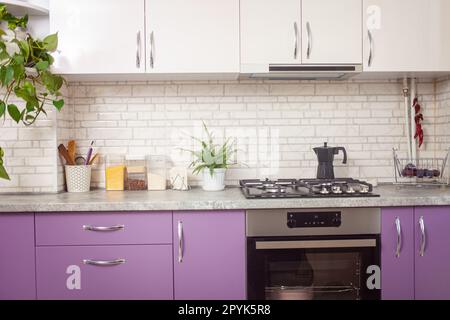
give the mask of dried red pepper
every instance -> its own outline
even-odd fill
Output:
[[[416,130],[414,138],[417,140],[418,138],[419,148],[423,145],[424,139],[424,134],[422,126],[422,122],[424,119],[423,115],[421,112],[421,107],[419,103],[417,98],[415,98],[413,102],[413,107],[415,111],[415,120]]]

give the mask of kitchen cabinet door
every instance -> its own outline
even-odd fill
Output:
[[[450,222],[450,207],[429,207],[427,208],[415,208],[415,234],[416,238],[415,255],[415,298],[418,300],[450,299],[450,253],[450,234],[449,230]]]
[[[450,33],[450,21],[447,16],[450,11],[450,0],[364,0],[363,4],[364,28],[363,34],[364,44],[364,71],[382,71],[391,72],[414,71],[450,71],[450,44],[448,40]]]
[[[0,300],[28,300],[36,298],[35,277],[34,214],[0,214]]]
[[[174,290],[175,299],[182,300],[216,300],[220,299],[229,300],[246,299],[245,260],[245,213],[241,211],[206,212],[184,212],[174,213]]]
[[[50,0],[50,32],[58,32],[59,38],[58,54],[55,55],[55,63],[54,72],[68,74],[100,74],[141,73],[145,72],[145,15],[144,11],[145,5],[145,0],[130,0],[126,1],[120,0]]]
[[[146,0],[147,52],[147,72],[152,73],[224,73],[232,73],[236,78],[239,71],[239,0]]]
[[[267,0],[263,1],[257,0],[240,0],[240,7],[241,59],[241,73],[262,72],[267,72],[269,64],[300,64],[301,62],[301,10],[301,0]]]
[[[414,257],[415,253],[414,248],[414,208],[387,208],[382,210],[381,247],[381,270],[382,276],[381,280],[382,290],[382,300],[414,300]]]
[[[362,4],[361,0],[302,0],[302,64],[362,64],[362,21],[361,10]]]
[[[116,299],[173,299],[173,278],[172,245],[135,245],[133,246],[59,246],[37,247],[36,252],[37,266],[36,270],[37,276],[37,291],[38,299],[56,299],[60,300],[81,299],[99,299],[103,300]],[[90,260],[86,264],[83,260]]]

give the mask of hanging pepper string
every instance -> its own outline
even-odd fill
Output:
[[[413,107],[415,111],[415,120],[416,130],[414,138],[417,140],[418,138],[418,144],[419,148],[423,145],[424,139],[424,134],[422,126],[422,122],[424,119],[423,115],[421,112],[421,107],[418,101],[418,98],[415,98],[413,102]]]

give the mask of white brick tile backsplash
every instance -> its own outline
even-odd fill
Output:
[[[344,82],[322,81],[244,81],[106,82],[69,83],[67,102],[62,112],[50,115],[29,128],[14,124],[9,119],[0,126],[0,145],[6,149],[5,163],[12,177],[12,182],[0,181],[0,192],[55,192],[64,188],[64,171],[57,156],[56,146],[76,138],[80,152],[86,152],[91,141],[95,140],[99,152],[103,155],[117,153],[166,155],[172,165],[188,165],[191,159],[189,154],[180,152],[179,147],[196,148],[189,135],[202,136],[201,124],[204,120],[217,137],[229,136],[237,138],[239,151],[237,159],[244,164],[230,169],[226,181],[232,185],[242,178],[263,178],[314,177],[316,173],[316,158],[312,148],[328,141],[330,145],[346,146],[349,154],[349,162],[346,166],[337,163],[343,157],[337,156],[336,175],[367,179],[371,181],[392,181],[392,147],[400,148],[400,154],[405,154],[405,147],[402,84],[397,81],[350,81]],[[421,152],[422,156],[442,156],[450,145],[450,78],[435,82],[419,81],[418,92],[424,114],[425,146]],[[93,169],[93,187],[104,187],[104,165],[99,165]],[[192,176],[192,184],[198,184],[200,177]]]

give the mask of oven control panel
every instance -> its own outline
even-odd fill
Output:
[[[341,217],[341,212],[287,212],[287,224],[288,228],[312,228],[335,227],[340,227],[342,222]]]

